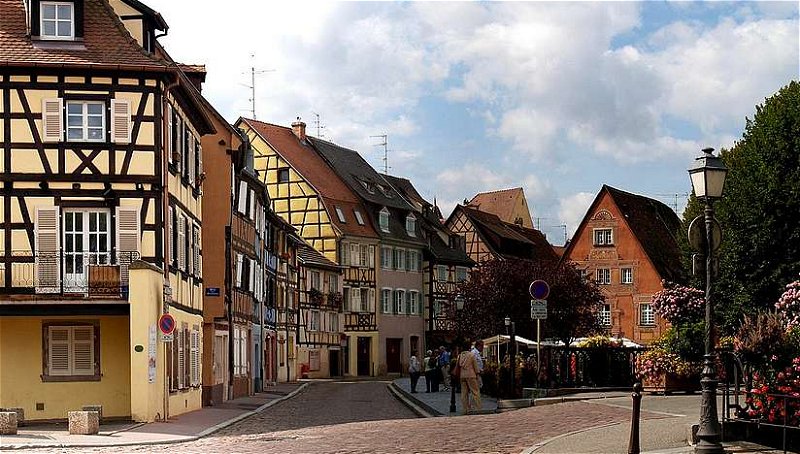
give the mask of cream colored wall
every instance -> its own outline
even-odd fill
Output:
[[[358,337],[368,337],[371,339],[370,362],[370,375],[373,376],[378,372],[379,352],[379,334],[376,332],[364,332],[348,331],[344,333],[349,337],[348,347],[349,361],[348,376],[356,376],[358,373],[358,361],[357,341]]]
[[[135,38],[141,47],[143,44],[143,37],[142,20],[128,20],[123,22],[129,33]],[[118,16],[133,16],[140,15],[142,13],[119,0],[110,0],[109,2],[112,7]]]
[[[135,264],[130,271],[130,292],[129,296],[130,310],[130,372],[131,394],[130,406],[132,419],[141,422],[151,422],[164,417],[165,370],[165,343],[160,341],[157,322],[162,312],[163,294],[163,277],[158,269],[147,266],[141,267]],[[150,333],[151,327],[156,328],[156,379],[154,383],[149,383],[149,363]],[[144,347],[142,352],[134,351],[136,344]]]
[[[202,387],[198,386],[187,390],[179,391],[170,394],[169,399],[169,417],[176,416],[188,412],[200,409],[202,406]],[[180,328],[185,322],[190,330],[195,326],[202,334],[203,324],[203,319],[201,315],[195,315],[181,310],[175,307],[170,307],[170,314],[175,318],[177,327]],[[199,355],[200,361],[200,375],[202,384],[202,351],[203,347],[202,342],[202,335],[200,341],[201,342]],[[208,347],[213,348],[213,345]]]
[[[129,417],[131,408],[128,316],[73,316],[69,317],[0,317],[0,372],[0,407],[23,407],[27,420],[66,419],[68,411],[79,410],[84,405],[101,404],[105,417]],[[100,364],[102,377],[100,381],[84,382],[42,382],[43,365],[42,323],[69,320],[91,322],[100,320]],[[36,411],[36,402],[44,403],[44,411]]]

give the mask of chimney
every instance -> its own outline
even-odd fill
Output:
[[[297,120],[291,124],[294,135],[302,142],[306,140],[306,123],[301,121],[300,117],[297,117]]]

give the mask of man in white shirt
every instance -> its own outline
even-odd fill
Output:
[[[484,368],[484,363],[483,359],[482,354],[484,347],[483,341],[479,339],[474,342],[474,345],[471,350],[472,353],[476,358],[478,365],[478,382],[479,388],[482,388],[482,379],[481,374]]]

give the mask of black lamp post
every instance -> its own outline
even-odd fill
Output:
[[[697,436],[699,440],[695,447],[695,453],[710,454],[725,453],[721,443],[721,430],[717,409],[717,385],[716,356],[713,343],[713,329],[714,309],[711,298],[714,247],[717,239],[713,238],[715,221],[713,207],[713,202],[721,198],[727,169],[719,156],[713,156],[714,148],[704,148],[704,155],[697,158],[694,166],[688,170],[696,197],[704,201],[705,240],[704,251],[706,261],[705,318],[705,352],[701,383],[702,391],[701,412]]]
[[[504,322],[507,332],[510,336],[509,352],[510,358],[509,367],[510,365],[510,398],[514,399],[516,395],[515,390],[515,374],[516,350],[515,327],[515,322],[511,321],[510,317],[506,315]]]
[[[451,394],[450,406],[449,410],[451,414],[456,412],[456,406],[455,391],[457,383],[456,382],[457,378],[453,376],[454,368],[450,368],[451,380],[450,386]],[[464,304],[464,299],[462,295],[458,294],[455,298],[456,311],[460,311],[463,310]]]

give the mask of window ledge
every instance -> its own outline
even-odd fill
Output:
[[[42,382],[94,382],[101,381],[101,375],[78,375],[64,376],[46,375],[42,374],[41,377]]]

